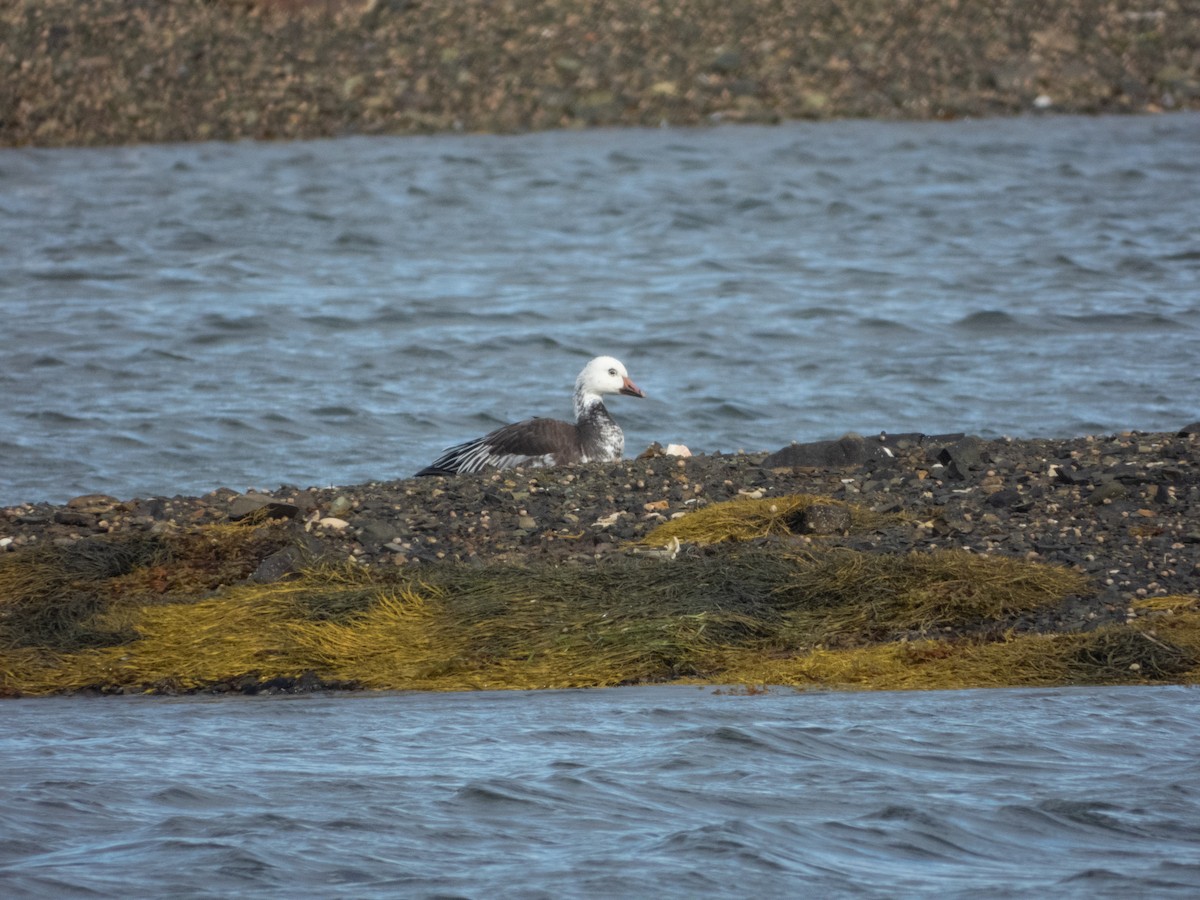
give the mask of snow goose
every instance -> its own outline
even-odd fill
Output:
[[[503,426],[480,438],[450,447],[434,462],[418,472],[416,476],[445,475],[517,467],[539,467],[614,460],[622,458],[624,446],[623,433],[602,402],[602,395],[615,393],[644,398],[644,393],[631,381],[623,364],[613,357],[602,356],[591,360],[580,373],[576,381],[574,393],[575,423],[537,417]]]

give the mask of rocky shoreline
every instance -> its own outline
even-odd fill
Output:
[[[292,544],[262,560],[249,577],[262,583],[282,579],[314,560],[357,563],[379,568],[541,561],[590,567],[612,557],[648,552],[637,544],[657,527],[714,504],[744,498],[778,498],[802,493],[854,505],[886,517],[869,530],[851,530],[843,519],[803,524],[796,533],[762,538],[759,542],[801,548],[817,543],[879,554],[959,549],[1068,566],[1086,575],[1096,591],[1060,613],[1073,621],[1043,625],[1063,628],[1124,619],[1137,598],[1200,592],[1200,427],[1200,422],[1173,434],[1128,433],[1063,439],[983,439],[967,435],[892,435],[793,445],[772,454],[665,456],[657,446],[623,463],[391,481],[321,489],[283,486],[269,493],[240,493],[223,488],[202,496],[122,500],[104,495],[79,496],[64,505],[28,504],[0,509],[0,546],[9,553],[137,532],[160,534],[255,519],[285,521]]]
[[[28,504],[0,509],[0,696],[64,692],[299,691],[344,688],[444,690],[597,686],[668,681],[894,689],[1086,683],[1190,683],[1200,678],[1200,422],[1173,433],[1125,433],[1064,439],[983,439],[967,435],[884,435],[791,445],[771,454],[670,456],[657,446],[621,463],[378,482],[345,487],[131,499],[88,494],[62,505]]]
[[[503,133],[566,127],[686,125],[851,117],[933,119],[1054,111],[1072,113],[1143,112],[1200,108],[1200,19],[1183,0],[1163,0],[1145,8],[1092,0],[890,3],[867,0],[774,0],[749,6],[685,0],[666,5],[640,2],[491,3],[483,0],[425,3],[404,0],[20,0],[0,8],[0,146],[67,146],[210,140],[317,138],[349,134],[406,134],[454,131]]]

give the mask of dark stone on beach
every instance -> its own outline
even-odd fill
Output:
[[[279,502],[271,496],[258,494],[245,494],[237,497],[230,504],[228,513],[230,520],[237,521],[264,510],[266,517],[274,519],[292,519],[299,513],[299,508],[292,504]]]
[[[1126,484],[1144,483],[1151,480],[1151,476],[1142,465],[1130,462],[1120,463],[1105,470],[1101,475],[1101,480],[1106,481],[1116,480]]]
[[[934,435],[922,435],[921,443],[927,446],[944,445],[957,443],[968,436],[964,433],[959,432]]]
[[[1016,489],[1008,488],[999,491],[988,496],[985,502],[990,507],[1001,509],[1006,508],[1015,510],[1028,508],[1028,504],[1022,504],[1022,495]]]
[[[127,506],[132,516],[137,517],[145,517],[153,519],[163,519],[166,508],[166,501],[162,498],[147,498],[131,500]]]
[[[1099,505],[1103,503],[1107,500],[1113,500],[1122,499],[1128,496],[1128,491],[1126,487],[1116,480],[1103,482],[1094,489],[1088,498],[1088,503],[1095,505]]]
[[[1061,464],[1056,467],[1056,472],[1055,477],[1057,481],[1067,484],[1076,485],[1093,483],[1098,480],[1096,475],[1091,471],[1077,467],[1071,464]]]
[[[957,534],[971,534],[975,527],[973,523],[960,516],[947,516],[943,515],[934,519],[932,525],[934,535],[940,537],[947,537]]]
[[[386,519],[364,518],[356,518],[353,524],[358,530],[360,542],[366,547],[373,549],[381,547],[392,541],[397,535],[397,526],[395,522]]]
[[[281,580],[287,576],[299,572],[303,567],[302,559],[303,553],[294,547],[286,547],[265,558],[258,566],[251,576],[251,581],[258,583],[271,583]]]
[[[1195,422],[1183,427],[1177,434],[1178,437],[1184,437],[1195,434],[1200,434],[1200,422]]]
[[[97,525],[98,519],[96,515],[87,513],[80,512],[70,509],[62,509],[55,512],[54,517],[54,521],[59,524],[71,526],[92,528]]]
[[[810,534],[827,535],[847,533],[851,527],[851,514],[849,508],[839,505],[816,504],[801,510],[787,522],[791,531],[798,534]]]
[[[936,459],[945,466],[947,476],[954,480],[964,480],[970,472],[984,467],[988,461],[984,443],[980,438],[973,436],[966,436],[952,444],[942,448],[937,455]]]
[[[297,530],[296,542],[275,552],[263,559],[249,579],[256,583],[269,583],[279,581],[298,573],[331,556],[324,543],[297,528]]]
[[[108,512],[119,505],[120,501],[113,497],[103,494],[87,494],[70,499],[66,504],[69,509],[85,513],[102,514]]]
[[[742,53],[735,49],[727,49],[717,54],[710,64],[710,70],[725,75],[731,74],[740,69],[743,63]]]
[[[860,465],[870,460],[888,460],[892,458],[879,441],[869,441],[857,435],[849,435],[838,440],[821,441],[790,445],[766,457],[761,464],[768,469],[787,467],[840,467]]]

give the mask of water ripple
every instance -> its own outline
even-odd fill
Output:
[[[428,452],[468,436],[462,424],[567,413],[574,374],[593,352],[622,356],[656,406],[613,403],[632,453],[655,440],[713,449],[774,449],[789,442],[884,430],[1029,435],[1126,429],[1168,430],[1195,420],[1200,346],[1194,211],[1179,198],[1200,195],[1200,166],[1192,161],[1196,116],[1059,118],[947,123],[822,123],[760,128],[553,133],[513,137],[358,138],[308,143],[0,151],[0,349],[9,365],[1,376],[0,430],[23,449],[5,460],[0,504],[100,491],[116,495],[202,493],[222,483],[350,483],[408,474],[428,462]],[[286,417],[290,435],[323,435],[322,439],[238,441],[274,410]]]
[[[1191,787],[1200,771],[1200,739],[1187,688],[1014,690],[852,695],[776,692],[746,697],[674,687],[537,693],[408,694],[343,697],[9,701],[0,746],[8,776],[0,785],[0,880],[23,896],[52,897],[121,890],[141,895],[327,896],[330,885],[353,885],[356,897],[394,896],[396,892],[578,896],[649,893],[668,898],[706,893],[780,895],[802,878],[807,891],[828,895],[1115,895],[1152,884],[1155,895],[1188,897],[1200,876],[1200,792]],[[102,780],[91,763],[97,753],[106,760]]]

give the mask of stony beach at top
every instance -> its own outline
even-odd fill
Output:
[[[1200,108],[1200,17],[1186,0],[1133,5],[1091,0],[962,4],[948,0],[894,3],[776,0],[748,5],[705,0],[529,3],[458,0],[442,3],[377,0],[17,0],[0,11],[0,146],[71,146],[210,140],[318,138],[350,134],[405,134],[454,131],[502,133],[596,126],[665,126],[835,118],[930,119],[1034,113],[1154,112]]]

